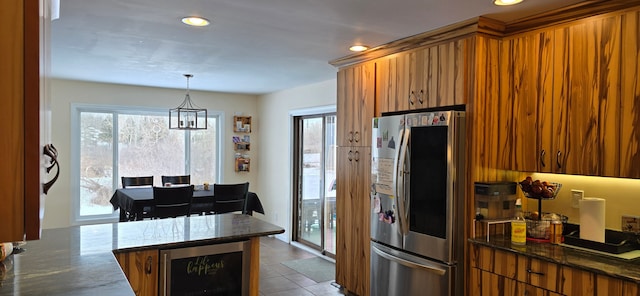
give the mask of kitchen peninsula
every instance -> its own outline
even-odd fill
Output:
[[[249,295],[258,295],[259,261],[259,237],[285,232],[282,228],[247,215],[233,214],[216,215],[197,216],[179,218],[80,226],[66,228],[42,230],[41,240],[28,242],[23,246],[24,252],[11,255],[4,261],[8,268],[5,275],[0,278],[0,295],[154,295],[159,294],[158,290],[160,261],[159,251],[225,244],[232,242],[249,241],[250,269],[242,271],[249,274]]]

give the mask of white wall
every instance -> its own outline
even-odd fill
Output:
[[[258,180],[260,196],[266,213],[264,219],[285,229],[285,233],[278,236],[281,240],[290,241],[291,237],[292,214],[292,149],[291,145],[292,136],[290,112],[315,107],[332,106],[336,104],[336,97],[337,87],[336,79],[261,96],[258,102],[258,112],[260,135],[263,143],[258,149],[260,157],[256,160],[259,169]]]
[[[53,79],[51,83],[52,111],[52,142],[58,150],[61,170],[60,177],[47,196],[45,203],[45,213],[42,228],[49,228],[65,227],[71,225],[72,213],[72,196],[70,174],[71,132],[70,119],[71,103],[107,105],[153,107],[157,107],[169,109],[174,108],[184,100],[185,89],[170,89],[94,83]],[[227,183],[250,181],[250,190],[256,192],[263,201],[263,196],[258,190],[258,167],[252,162],[251,172],[235,173],[233,166],[233,160],[234,154],[231,137],[233,116],[237,113],[252,116],[251,153],[252,159],[260,159],[259,153],[260,143],[260,127],[255,122],[260,122],[257,110],[257,96],[250,95],[193,91],[189,92],[194,103],[211,111],[224,111],[223,142],[223,169],[222,180]],[[261,214],[256,215],[259,219]]]

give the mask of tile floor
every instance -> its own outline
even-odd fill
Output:
[[[337,287],[332,284],[334,280],[319,283],[290,268],[280,263],[285,261],[315,257],[316,255],[272,237],[262,237],[260,248],[260,285],[259,294],[263,296],[316,296],[343,295]]]

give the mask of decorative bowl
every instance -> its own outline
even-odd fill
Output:
[[[525,197],[535,199],[539,199],[548,200],[555,199],[558,193],[562,187],[562,184],[554,182],[544,182],[548,185],[539,185],[543,188],[537,192],[534,192],[531,187],[536,185],[529,185],[529,188],[527,188],[520,181],[519,186],[523,193]]]

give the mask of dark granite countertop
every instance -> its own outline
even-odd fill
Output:
[[[43,230],[40,240],[27,242],[23,247],[24,252],[10,255],[4,262],[6,270],[4,277],[0,278],[0,295],[133,295],[133,292],[113,253],[147,249],[166,249],[219,243],[227,241],[243,240],[248,238],[283,233],[285,229],[250,216],[235,214],[223,214],[221,215],[193,216],[188,218],[165,219],[81,226]]]
[[[505,237],[500,235],[490,237],[489,242],[482,238],[472,238],[468,240],[472,243],[528,256],[542,260],[548,261],[567,266],[617,278],[628,281],[632,281],[636,283],[640,284],[640,259],[631,260],[627,260],[599,254],[566,246],[547,243],[543,243],[527,242],[526,246],[516,248],[512,247],[509,237]]]

